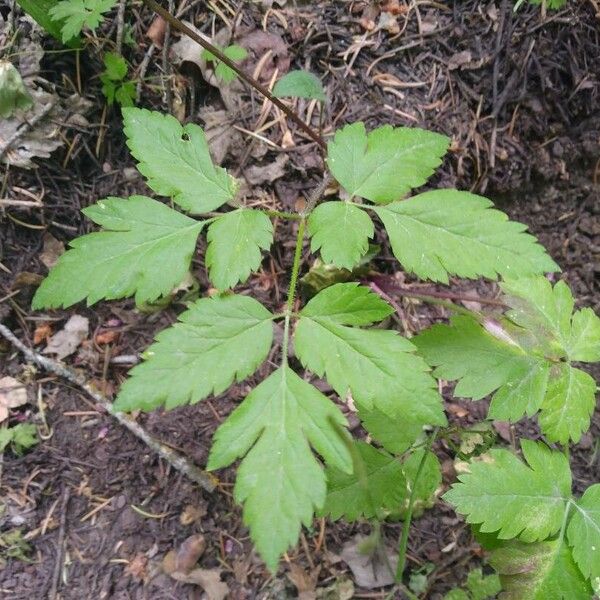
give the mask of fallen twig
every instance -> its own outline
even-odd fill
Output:
[[[119,422],[173,467],[184,474],[208,492],[212,492],[218,484],[218,479],[211,474],[195,466],[185,457],[151,437],[137,422],[123,413],[114,411],[112,405],[104,396],[99,393],[79,374],[58,362],[43,356],[27,347],[16,337],[12,331],[0,323],[0,335],[13,344],[28,360],[76,385],[83,390]]]

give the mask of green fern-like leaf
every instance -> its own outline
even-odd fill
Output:
[[[368,300],[370,311],[378,311],[389,313],[389,307],[373,293],[366,294],[354,284],[336,284],[319,293],[302,309],[295,334],[295,349],[298,357],[305,367],[320,376],[325,376],[342,399],[350,390],[356,402],[368,409],[375,408],[393,417],[408,416],[414,411],[414,399],[419,398],[420,409],[429,413],[429,423],[442,425],[446,422],[434,381],[429,374],[423,360],[414,354],[414,345],[393,331],[374,329],[363,329],[347,326],[361,323],[347,309],[340,306],[338,294],[354,295],[356,301]]]
[[[156,341],[144,354],[144,361],[131,370],[130,377],[122,386],[114,406],[116,411],[152,410],[162,405],[169,409],[191,402],[196,402],[212,394],[218,394],[224,391],[235,381],[240,381],[252,374],[265,359],[271,347],[273,332],[272,322],[273,315],[257,301],[246,296],[233,295],[200,299],[179,317],[179,322],[158,334]]]
[[[105,13],[111,9],[115,4],[117,0],[62,0],[54,6],[50,8],[49,13],[54,21],[64,21],[61,31],[63,43],[66,43],[76,36],[86,27],[93,30],[102,22]]]
[[[323,507],[326,495],[326,483],[325,474],[311,447],[324,459],[325,463],[346,472],[352,471],[352,463],[346,440],[341,438],[338,429],[345,426],[345,420],[338,408],[312,386],[303,380],[288,367],[281,367],[259,385],[217,430],[209,459],[208,469],[215,469],[227,466],[237,458],[244,457],[238,470],[234,492],[236,500],[244,505],[244,521],[249,527],[253,541],[270,570],[275,572],[280,555],[297,542],[302,524],[311,526],[315,511]]]
[[[86,235],[70,242],[71,249],[61,256],[57,264],[39,287],[33,299],[33,308],[67,307],[86,298],[89,306],[101,299],[115,299],[135,295],[137,304],[152,301],[167,294],[183,280],[188,271],[198,235],[204,224],[175,211],[161,203],[143,196],[133,196],[128,199],[109,198],[83,210],[84,214],[96,223],[104,227],[103,231]]]
[[[226,170],[213,164],[203,130],[193,123],[182,127],[175,117],[137,108],[123,108],[124,131],[128,139],[127,143],[133,156],[139,161],[138,170],[146,177],[149,187],[160,195],[172,197],[174,201],[185,210],[195,214],[205,213],[216,209],[234,198],[238,187],[235,179],[227,174]]]

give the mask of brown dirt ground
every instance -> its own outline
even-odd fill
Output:
[[[386,123],[423,126],[453,135],[453,151],[431,185],[464,187],[491,195],[512,217],[527,223],[559,263],[580,304],[600,310],[600,200],[599,195],[600,107],[600,28],[593,2],[571,2],[568,9],[541,18],[538,7],[526,7],[515,16],[508,1],[495,2],[424,3],[398,16],[399,33],[364,28],[380,17],[369,3],[290,3],[267,18],[268,30],[282,38],[292,64],[322,74],[331,100],[325,119],[325,134],[344,122],[363,119],[371,126]],[[10,559],[0,572],[0,598],[47,598],[56,583],[60,599],[175,599],[203,597],[200,587],[176,583],[159,571],[163,556],[193,533],[203,533],[208,544],[200,566],[221,569],[232,598],[280,598],[297,597],[288,573],[294,564],[307,572],[320,564],[319,590],[352,577],[337,555],[343,543],[366,525],[325,524],[323,539],[318,522],[273,579],[256,558],[231,495],[234,472],[222,472],[220,488],[209,495],[168,467],[84,395],[58,379],[32,369],[6,344],[0,344],[0,372],[26,379],[32,403],[18,418],[35,418],[47,438],[24,457],[3,455],[1,492],[6,508],[0,519],[0,532],[19,527],[31,545],[30,563]],[[124,378],[128,368],[110,363],[112,357],[139,353],[182,308],[178,304],[151,316],[138,313],[130,300],[41,314],[30,312],[31,289],[19,274],[47,272],[39,259],[45,230],[65,242],[90,228],[77,211],[103,196],[144,191],[143,181],[130,177],[124,168],[134,166],[125,148],[117,110],[104,115],[98,81],[100,39],[95,39],[77,66],[72,53],[45,55],[43,71],[61,93],[79,76],[82,92],[94,102],[87,127],[67,134],[74,143],[70,156],[60,149],[34,171],[8,170],[3,185],[5,196],[22,187],[43,197],[44,210],[5,209],[0,215],[0,261],[10,272],[0,271],[1,297],[20,291],[0,304],[0,317],[29,346],[40,318],[58,328],[74,311],[89,317],[93,333],[111,328],[119,333],[113,344],[99,345],[91,338],[70,362],[110,395]],[[409,544],[409,569],[431,562],[436,566],[424,597],[434,599],[460,581],[481,556],[466,527],[445,504],[415,521]],[[140,422],[159,439],[186,454],[199,465],[204,465],[214,429],[247,392],[252,381],[235,386],[225,395],[192,407],[140,417]],[[320,169],[314,146],[292,129],[295,143],[283,178],[253,190],[254,200],[291,210],[298,197],[315,185]],[[291,231],[280,223],[272,255],[244,287],[268,306],[280,306],[287,283],[285,272],[291,261]],[[173,72],[171,103],[190,120],[198,121],[198,110],[205,105],[220,107],[219,97],[190,66]],[[600,422],[596,416],[592,429],[573,452],[573,470],[578,489],[600,480],[597,439]],[[232,167],[267,164],[281,153],[282,130],[277,125],[264,132],[280,150],[255,143],[252,153],[234,146],[224,161]],[[150,58],[141,105],[166,111],[160,50]],[[125,50],[133,69],[139,69],[150,42],[144,37],[152,16],[137,6],[128,17],[136,45]],[[265,14],[258,3],[228,3],[234,7],[238,39],[260,26]],[[459,425],[468,425],[485,416],[485,403],[447,402],[451,416]],[[244,95],[244,109],[230,115],[234,122],[253,131],[262,106],[259,98]],[[410,324],[417,329],[442,316],[437,310],[401,301]],[[193,3],[183,16],[208,30],[223,24],[200,3]],[[445,486],[452,480],[451,449],[440,442],[436,450],[444,464]],[[388,248],[374,266],[382,272],[394,273]],[[203,293],[209,287],[201,259],[193,264]],[[526,421],[515,429],[516,435],[536,435],[535,425]],[[383,598],[387,592],[355,589],[354,597]],[[385,536],[395,546],[400,528],[392,523],[385,528]],[[457,284],[463,290],[489,292],[489,285]],[[114,19],[108,18],[104,34],[113,35]],[[306,249],[304,271],[311,263]]]

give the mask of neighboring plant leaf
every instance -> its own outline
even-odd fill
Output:
[[[448,275],[455,275],[468,278],[486,277],[495,280],[498,275],[515,277],[532,275],[558,270],[557,266],[534,237],[526,233],[526,226],[509,220],[504,213],[491,208],[492,204],[488,199],[466,192],[447,189],[426,192],[406,200],[374,208],[386,228],[394,254],[406,270],[424,279],[448,283]]]
[[[66,43],[78,36],[85,27],[94,30],[102,21],[104,17],[104,13],[110,10],[114,5],[117,0],[62,0],[49,9],[49,13],[54,21],[65,20],[61,30],[62,36],[62,41]]]
[[[217,430],[208,463],[210,470],[227,466],[237,458],[244,457],[238,470],[234,493],[236,500],[244,505],[244,521],[259,552],[272,572],[276,570],[279,556],[297,542],[302,524],[311,526],[315,510],[323,508],[326,496],[326,484],[325,473],[311,450],[311,446],[324,460],[326,464],[347,472],[352,471],[352,460],[347,446],[348,440],[341,439],[338,429],[347,425],[339,409],[315,388],[303,380],[285,365],[273,373],[257,387]],[[251,344],[241,345],[240,350],[245,353]]]
[[[351,523],[361,517],[368,518],[381,517],[383,511],[394,511],[399,509],[406,496],[406,482],[403,472],[402,465],[398,459],[361,441],[357,441],[353,445],[358,456],[352,473],[346,473],[335,467],[328,467],[326,471],[328,492],[326,502],[321,514],[335,520],[343,518]]]
[[[467,577],[466,588],[469,590],[472,600],[484,600],[495,597],[502,590],[499,576],[495,573],[490,575],[484,576],[481,568],[470,570]]]
[[[474,319],[462,314],[451,318],[449,325],[436,324],[411,340],[428,363],[435,367],[434,376],[447,380],[459,380],[454,391],[455,396],[479,400],[495,391],[489,410],[489,418],[516,422],[526,414],[531,416],[540,409],[546,393],[549,375],[549,364],[540,357],[529,355],[515,343],[507,343],[503,338],[493,335]]]
[[[251,273],[259,268],[262,260],[261,250],[269,251],[273,238],[273,229],[271,221],[267,215],[260,211],[249,209],[242,209],[227,213],[213,222],[209,227],[207,236],[208,244],[205,260],[206,264],[210,271],[210,279],[217,288],[222,290],[233,287],[239,282],[245,282]]]
[[[235,197],[237,190],[236,180],[227,174],[226,170],[213,164],[205,135],[201,128],[192,123],[182,127],[175,117],[137,108],[127,108],[123,110],[124,129],[132,155],[139,161],[138,169],[147,179],[148,186],[160,195],[169,196],[184,209],[195,214],[205,213],[216,209]]]
[[[460,589],[453,589],[443,596],[443,600],[470,600],[470,596],[464,590]]]
[[[591,416],[595,408],[596,383],[590,375],[567,364],[562,363],[553,368],[553,374],[549,382],[546,396],[544,400],[538,422],[549,441],[566,444],[571,440],[575,443],[579,442],[583,433],[589,429]]]
[[[400,127],[396,128],[386,125],[371,131],[368,136],[363,122],[357,122],[336,131],[334,139],[328,143],[328,156],[327,161],[332,174],[351,196],[358,196],[382,204],[398,200],[413,188],[423,185],[441,163],[441,159],[447,151],[450,140],[446,136],[420,129]]]
[[[216,77],[226,83],[230,83],[237,78],[237,73],[232,69],[219,60],[208,50],[203,50],[202,54],[204,59],[215,64],[215,73]],[[236,45],[232,45],[222,49],[220,49],[226,57],[236,63],[240,62],[246,58],[248,53],[245,48]]]
[[[189,268],[197,237],[203,224],[173,210],[164,204],[143,196],[132,196],[128,199],[109,198],[81,211],[89,218],[106,229],[77,238],[70,243],[71,249],[60,257],[57,264],[37,290],[32,303],[34,309],[66,307],[87,298],[88,306],[102,299],[115,299],[135,295],[136,303],[151,301],[167,294],[183,280]]]
[[[592,589],[577,567],[568,548],[561,539],[528,544],[517,540],[504,543],[492,551],[489,562],[499,574],[503,592],[501,597],[506,600],[590,600],[593,595]]]
[[[508,450],[492,449],[485,460],[474,460],[469,463],[470,472],[459,476],[459,481],[444,495],[444,499],[454,505],[458,512],[465,515],[468,523],[481,524],[480,529],[483,533],[498,531],[498,538],[507,539],[519,536],[523,541],[530,542],[546,539],[561,528],[566,502],[571,497],[571,478],[568,461],[562,453],[552,451],[542,443],[522,439],[521,446],[527,465]]]
[[[273,95],[278,98],[285,97],[290,97],[315,99],[325,103],[327,99],[322,84],[318,77],[308,71],[296,70],[288,73],[275,83],[273,90]]]
[[[17,0],[17,4],[29,15],[48,33],[58,40],[62,42],[62,36],[61,32],[64,22],[54,20],[50,15],[50,9],[58,4],[60,0]]]
[[[369,250],[369,238],[374,237],[374,227],[370,217],[365,211],[352,204],[337,201],[320,203],[311,213],[308,219],[308,230],[311,236],[311,250],[314,254],[320,249],[322,258],[325,263],[333,264],[338,267],[350,270],[358,263],[363,255]]]
[[[240,381],[252,374],[266,358],[271,347],[273,334],[272,314],[257,301],[247,296],[232,295],[200,299],[179,316],[179,322],[158,334],[155,342],[144,354],[145,361],[130,370],[130,377],[122,386],[114,406],[115,410],[122,411],[143,410],[150,411],[162,405],[169,409],[185,404],[198,402],[211,394],[221,394],[235,381]]]
[[[4,428],[0,428],[0,452],[3,452],[10,444],[15,454],[20,455],[26,450],[36,445],[39,441],[37,434],[37,429],[34,424],[26,423],[20,423],[10,427]]]
[[[105,68],[104,73],[109,80],[116,81],[121,81],[126,77],[128,68],[125,59],[119,54],[111,52],[106,52],[103,60]]]
[[[0,118],[8,119],[17,110],[27,110],[33,106],[33,99],[27,90],[19,72],[9,61],[0,61]]]
[[[581,498],[574,503],[573,512],[567,530],[568,543],[572,548],[573,557],[585,577],[595,579],[600,577],[600,484],[594,484],[587,489]]]
[[[136,89],[134,81],[125,81],[116,87],[114,94],[114,100],[122,107],[133,107],[136,96]]]
[[[414,354],[414,345],[393,331],[350,327],[341,324],[351,322],[357,323],[362,316],[362,309],[358,311],[355,320],[345,316],[342,320],[336,312],[338,304],[334,294],[344,283],[328,288],[313,298],[301,312],[294,339],[296,353],[303,365],[321,377],[325,376],[342,400],[349,390],[358,404],[370,410],[374,407],[393,417],[407,417],[419,410],[427,413],[431,424],[445,424],[440,398],[435,383],[422,359]],[[355,295],[362,294],[359,288],[354,288]],[[415,406],[414,398],[419,398],[418,410]]]
[[[132,106],[136,95],[135,84],[131,81],[124,81],[128,69],[126,61],[118,54],[109,52],[105,54],[104,59],[105,70],[100,76],[102,83],[102,91],[106,98],[109,105],[113,104],[115,100],[122,106],[127,107]]]

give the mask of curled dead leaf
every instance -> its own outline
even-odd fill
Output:
[[[62,359],[74,353],[81,343],[87,338],[89,330],[89,320],[79,315],[73,315],[67,322],[62,330],[58,332],[50,338],[46,347],[43,351],[44,354],[55,354],[58,359]]]
[[[14,378],[9,376],[5,376],[0,379],[0,423],[8,417],[10,408],[15,408],[24,404],[27,402],[27,392],[25,386],[20,382]]]
[[[206,545],[204,536],[200,534],[196,534],[187,538],[176,551],[173,550],[168,553],[163,560],[163,570],[172,577],[174,573],[186,574],[190,572],[194,567],[204,552]]]

